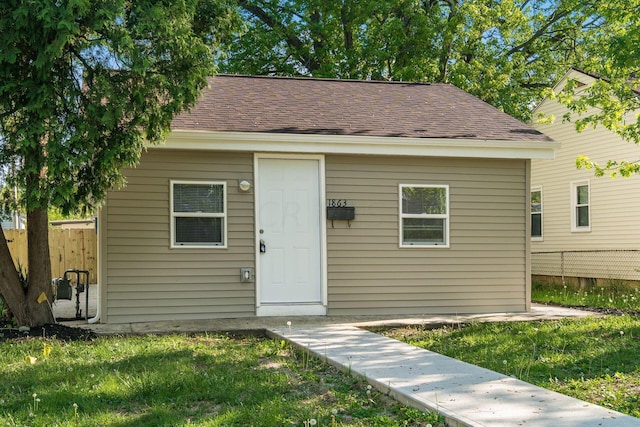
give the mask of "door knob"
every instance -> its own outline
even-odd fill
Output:
[[[260,253],[265,253],[266,251],[266,245],[263,239],[261,239],[260,242],[259,249]]]

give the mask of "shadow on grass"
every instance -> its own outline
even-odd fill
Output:
[[[432,330],[411,328],[383,331],[385,335],[423,348],[518,378],[536,385],[554,390],[635,416],[640,415],[638,407],[638,392],[640,388],[640,363],[637,356],[640,352],[640,317],[625,315],[551,321],[496,323],[476,323]]]
[[[153,337],[147,337],[148,347],[134,353],[134,349],[122,349],[100,350],[101,361],[87,348],[102,344],[92,343],[52,344],[56,347],[50,357],[33,365],[17,361],[17,368],[0,372],[0,419],[13,418],[18,424],[41,425],[65,424],[74,421],[73,425],[94,425],[102,423],[114,426],[162,425],[183,425],[188,422],[197,423],[216,417],[224,417],[224,425],[239,425],[256,424],[250,411],[235,408],[258,408],[265,422],[260,425],[277,425],[292,416],[300,415],[298,408],[283,406],[291,392],[291,379],[283,370],[260,366],[260,358],[251,348],[250,344],[235,344],[232,352],[207,348],[211,344],[194,346],[186,349],[153,343]],[[55,352],[68,352],[68,356],[56,358]],[[76,417],[74,403],[78,405]]]

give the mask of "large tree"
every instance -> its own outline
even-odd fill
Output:
[[[632,142],[640,142],[640,122],[631,112],[640,108],[637,79],[640,74],[640,0],[338,0],[236,0],[245,22],[245,31],[225,46],[226,56],[220,63],[221,71],[254,74],[289,75],[362,79],[379,79],[451,83],[471,93],[521,120],[530,120],[531,108],[545,96],[553,96],[549,90],[573,66],[603,78],[589,91],[573,98],[570,84],[558,99],[568,105],[579,130],[591,125],[604,125]],[[607,167],[627,174],[640,171],[640,163],[626,162],[622,164],[613,162],[599,168],[600,173]],[[587,158],[581,158],[583,165],[598,168]]]
[[[254,74],[297,75],[360,79],[379,79],[451,83],[521,119],[528,119],[532,104],[540,100],[544,90],[548,88],[572,66],[581,65],[590,56],[604,19],[597,6],[602,0],[349,0],[334,1],[314,0],[237,0],[246,24],[245,31],[225,47],[229,54],[220,64],[221,71]]]
[[[4,238],[0,239],[0,290],[19,324],[31,326],[54,321],[53,316],[44,296],[51,302],[52,294],[48,239],[48,210],[52,205],[66,212],[92,208],[99,204],[108,189],[122,183],[121,168],[136,165],[145,144],[161,141],[169,129],[172,117],[195,103],[209,76],[214,72],[214,50],[235,23],[234,10],[219,0],[180,0],[164,1],[142,0],[3,0],[0,4],[0,166],[5,170],[7,186],[19,188],[17,204],[26,212],[28,241],[28,287],[23,287]]]

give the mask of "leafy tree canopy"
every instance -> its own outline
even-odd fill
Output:
[[[0,238],[0,291],[20,325],[38,326],[54,320],[46,300],[51,301],[51,277],[48,242],[48,210],[56,207],[64,214],[79,210],[90,210],[102,200],[107,190],[122,183],[121,168],[136,165],[145,144],[161,141],[168,131],[172,117],[195,104],[208,76],[214,72],[214,52],[238,22],[236,9],[222,0],[3,0],[0,4],[0,168],[6,175],[6,187],[19,188],[18,199],[10,203],[25,209],[27,220],[29,282],[26,289],[21,285],[5,240]]]
[[[602,17],[601,31],[590,56],[585,61],[585,69],[600,78],[591,86],[577,96],[574,91],[576,83],[570,81],[562,93],[556,94],[561,102],[568,106],[570,112],[563,119],[574,121],[579,131],[590,127],[602,126],[614,132],[626,140],[638,144],[640,139],[640,0],[610,1],[598,2],[598,11]],[[627,177],[640,172],[640,164],[636,158],[630,161],[618,160],[609,160],[603,165],[590,161],[588,156],[580,156],[576,162],[577,166],[595,170],[596,176],[608,175],[615,176],[619,175]]]
[[[228,55],[220,60],[220,71],[234,73],[308,76],[359,79],[379,79],[451,83],[524,121],[530,120],[531,109],[545,96],[554,96],[567,105],[578,129],[601,124],[633,142],[640,142],[640,125],[636,116],[628,113],[639,109],[637,76],[640,70],[640,0],[347,0],[335,1],[313,0],[236,0],[244,22],[244,30],[223,46]],[[574,99],[570,84],[564,94],[552,94],[551,88],[572,66],[604,78],[590,89]]]
[[[588,61],[607,17],[600,12],[600,0],[391,0],[387,1],[359,0],[326,1],[322,0],[237,0],[245,22],[245,30],[236,39],[225,45],[228,55],[220,64],[221,71],[254,74],[299,75],[359,79],[380,79],[452,83],[514,116],[524,120],[528,120],[532,105],[542,98],[544,90],[548,88],[572,66],[580,66]]]
[[[231,10],[222,2],[190,0],[167,1],[135,0],[5,0],[0,5],[0,152],[0,165],[11,167],[6,181],[24,189],[21,204],[29,210],[38,207],[56,206],[66,213],[83,207],[88,208],[101,200],[106,190],[120,182],[120,168],[136,164],[145,142],[158,142],[164,137],[173,116],[194,104],[213,69],[213,48],[222,41],[233,23]]]

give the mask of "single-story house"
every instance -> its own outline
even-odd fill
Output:
[[[529,200],[531,159],[550,159],[557,145],[550,138],[452,85],[221,75],[212,78],[198,105],[175,119],[166,143],[144,152],[139,166],[125,171],[127,188],[111,191],[99,216],[100,266],[99,317],[102,322],[114,323],[165,320],[229,318],[263,316],[392,315],[526,311],[530,309],[530,277]]]
[[[612,178],[608,176],[596,178],[592,169],[576,169],[576,159],[582,154],[604,166],[608,160],[625,160],[635,162],[640,161],[640,146],[624,141],[621,137],[601,126],[588,128],[582,132],[577,132],[574,121],[562,120],[568,109],[556,100],[549,98],[542,101],[533,112],[535,116],[555,119],[534,124],[534,127],[560,143],[554,160],[532,160],[532,192],[532,275],[562,278],[577,278],[584,283],[593,283],[593,279],[606,281],[619,280],[640,280],[640,223],[636,216],[640,208],[640,176]],[[556,83],[555,90],[560,92],[571,79],[577,82],[576,97],[589,88],[599,78],[577,69],[571,69]],[[640,111],[629,113],[629,120],[633,122]]]

